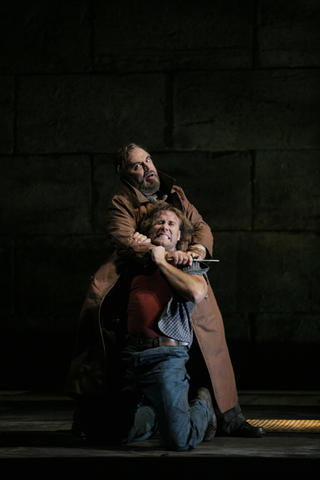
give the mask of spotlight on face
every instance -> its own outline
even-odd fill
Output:
[[[152,243],[156,245],[160,245],[164,247],[167,251],[174,251],[177,243],[180,239],[181,235],[180,228],[180,223],[179,219],[176,214],[172,211],[167,210],[160,212],[156,219],[154,224],[151,228],[149,235]]]

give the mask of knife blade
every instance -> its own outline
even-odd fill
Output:
[[[193,260],[199,261],[206,262],[204,263],[209,262],[219,262],[219,260],[217,259],[207,259],[209,260],[203,259],[205,260],[199,260],[195,259]]]
[[[208,262],[220,262],[218,261],[220,260],[216,259],[200,260],[193,258],[194,261],[199,261],[207,263]],[[172,257],[168,259],[168,261],[172,261],[174,260]]]

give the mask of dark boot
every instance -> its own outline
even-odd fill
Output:
[[[209,422],[203,441],[211,441],[214,437],[216,433],[217,427],[217,423],[216,416],[214,410],[210,393],[208,389],[204,387],[200,387],[197,392],[197,396],[196,398],[201,400],[205,403],[208,408],[210,412],[210,418]]]

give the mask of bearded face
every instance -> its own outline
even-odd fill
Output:
[[[139,147],[132,150],[125,164],[125,172],[123,172],[122,177],[126,179],[131,184],[145,195],[151,195],[155,193],[159,190],[160,184],[159,176],[149,153]]]

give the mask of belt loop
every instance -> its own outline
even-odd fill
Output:
[[[158,342],[158,346],[161,347],[162,345],[162,338],[161,337],[157,337]]]

